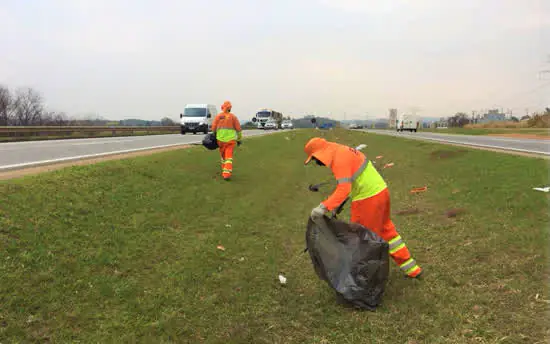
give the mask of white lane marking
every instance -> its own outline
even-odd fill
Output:
[[[140,151],[157,149],[162,148],[176,146],[181,146],[191,144],[202,144],[202,137],[191,141],[182,142],[178,143],[144,147],[140,148],[122,150],[91,154],[75,156],[37,161],[7,165],[0,166],[0,171],[12,170],[17,169],[33,166],[46,165],[56,163],[79,160],[83,159],[106,156]],[[271,134],[270,132],[266,132],[262,133],[250,133],[250,135],[245,135],[250,137],[255,136],[260,136],[264,135]]]
[[[75,160],[79,160],[89,158],[99,157],[103,156],[120,154],[133,152],[146,150],[150,150],[174,146],[183,146],[183,145],[196,143],[198,142],[186,142],[184,143],[180,143],[164,145],[141,148],[122,150],[91,154],[52,159],[36,161],[26,163],[22,163],[0,166],[0,171],[5,170],[17,169],[25,167],[41,165],[63,162]]]
[[[438,138],[433,138],[422,136],[415,137],[413,136],[400,136],[398,137],[409,138],[419,140],[429,140],[448,143],[452,143],[470,146],[475,146],[489,148],[515,151],[528,153],[532,153],[546,155],[550,155],[550,151],[541,151],[524,149],[509,147],[493,145],[482,144],[467,142],[450,140],[446,139]],[[376,134],[379,132],[370,132]],[[521,141],[522,143],[526,143],[525,141]],[[392,136],[397,136],[396,134]],[[385,134],[380,134],[383,135]]]
[[[433,137],[441,137],[445,138],[451,136],[461,137],[466,138],[479,139],[493,141],[513,142],[522,143],[550,144],[550,140],[546,139],[535,139],[531,138],[519,139],[507,138],[497,137],[482,135],[471,135],[453,134],[431,133],[417,133],[421,135],[417,135],[410,133],[397,133],[393,132],[385,133],[382,131],[369,131],[372,133],[381,133],[389,135],[397,136],[414,135],[420,137],[428,138]]]

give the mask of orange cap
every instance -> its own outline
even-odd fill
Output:
[[[323,153],[328,153],[327,150],[329,143],[327,140],[318,137],[314,137],[307,142],[304,148],[304,152],[307,154],[307,158],[303,164],[308,164],[311,160],[313,156],[321,161],[327,165],[331,159]]]
[[[226,111],[226,108],[229,112],[231,110],[232,106],[232,105],[230,101],[226,101],[222,104],[221,109],[222,111]]]

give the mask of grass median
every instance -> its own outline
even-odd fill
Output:
[[[274,343],[542,343],[548,336],[547,316],[548,302],[548,194],[531,189],[549,183],[546,161],[542,160],[345,130],[320,131],[298,130],[245,140],[234,156],[234,179],[228,183],[220,179],[219,154],[199,147],[122,160],[68,168],[36,176],[0,182],[0,342],[39,342]],[[393,219],[416,259],[425,269],[424,280],[405,280],[393,262],[383,305],[375,312],[352,311],[337,304],[332,290],[316,277],[307,253],[292,268],[289,263],[304,247],[305,227],[310,210],[332,191],[330,187],[319,193],[308,192],[308,184],[331,178],[330,170],[304,165],[303,144],[315,134],[350,145],[367,144],[366,153],[376,161],[389,185],[392,198]],[[276,275],[283,270],[289,281],[281,287]],[[428,186],[427,192],[412,194],[410,188]],[[381,166],[391,162],[395,165],[384,170]],[[340,217],[350,216],[347,208]]]

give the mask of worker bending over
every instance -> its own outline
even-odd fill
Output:
[[[388,242],[390,255],[404,273],[409,277],[418,277],[423,271],[413,258],[390,218],[390,197],[387,185],[381,176],[364,154],[353,148],[316,137],[309,140],[306,144],[304,150],[307,155],[306,165],[313,159],[318,165],[330,168],[337,182],[337,186],[332,195],[312,210],[311,217],[314,222],[327,212],[336,209],[350,194],[351,202],[351,222],[358,223],[371,230]]]
[[[225,101],[221,107],[222,112],[219,113],[214,119],[212,125],[212,130],[216,138],[218,144],[221,157],[222,173],[223,180],[228,180],[231,178],[233,169],[233,153],[235,144],[241,145],[242,132],[239,120],[232,112],[231,114],[232,105],[229,101]]]

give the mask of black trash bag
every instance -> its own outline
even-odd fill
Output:
[[[316,273],[320,279],[325,281],[336,291],[337,297],[340,301],[360,309],[375,310],[381,303],[389,273],[389,245],[380,236],[359,224],[349,223],[336,219],[324,216],[318,225],[309,218],[306,234],[306,244]]]
[[[202,145],[206,148],[210,150],[214,150],[218,148],[217,140],[215,134],[213,133],[209,133],[205,135],[202,141]]]

